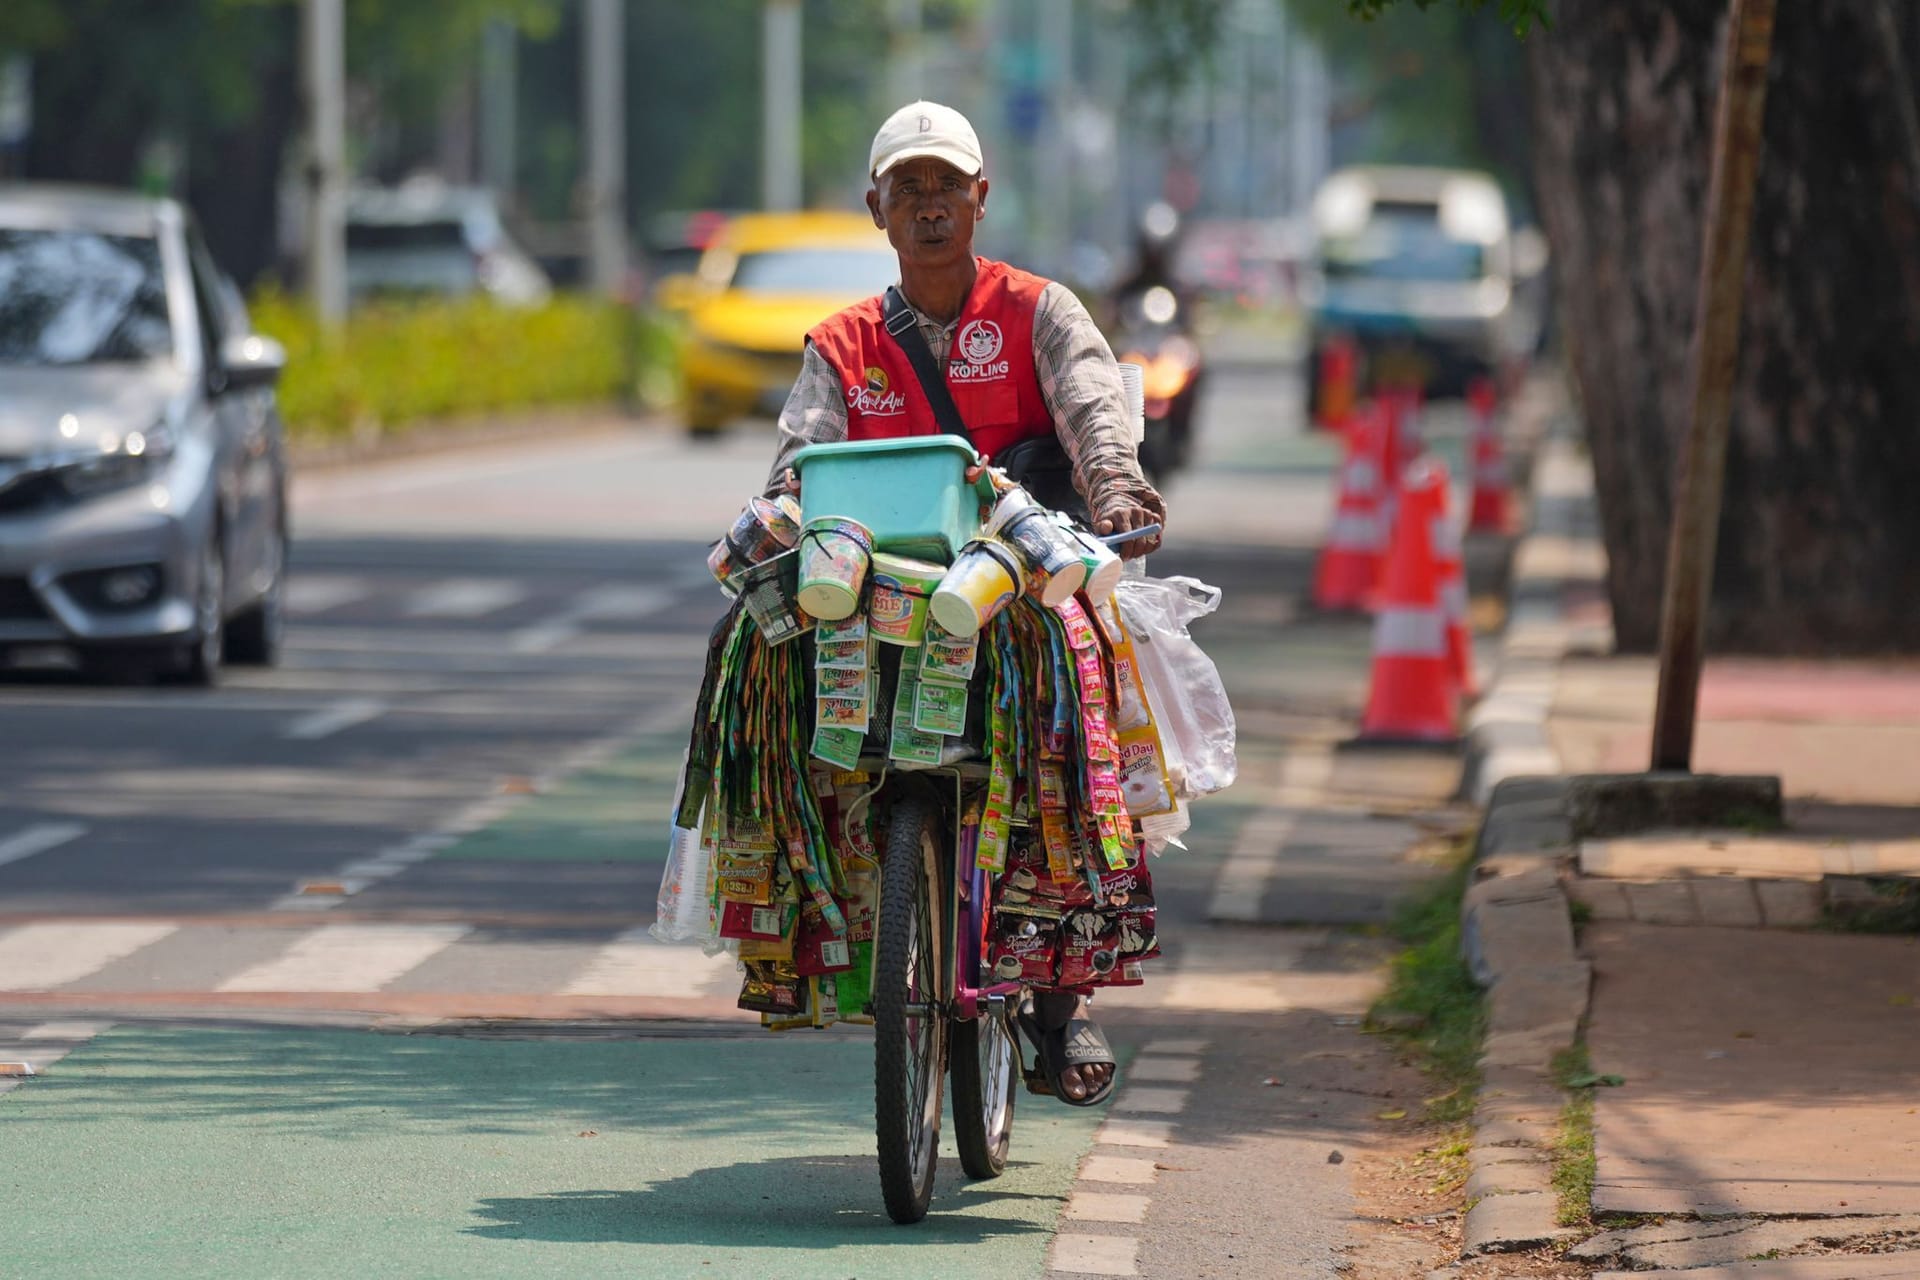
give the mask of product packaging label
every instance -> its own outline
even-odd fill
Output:
[[[967,687],[923,679],[918,684],[912,726],[923,733],[946,735],[959,735],[965,731],[968,696]]]
[[[858,764],[865,736],[864,730],[821,724],[816,726],[811,745],[812,756],[843,769],[850,769]]]
[[[915,716],[920,680],[907,669],[908,664],[903,661],[896,692],[890,725],[889,758],[899,763],[926,766],[937,765],[940,760],[942,745],[939,735],[915,728]]]
[[[929,622],[927,635],[922,654],[922,672],[923,676],[963,683],[974,675],[977,662],[978,637],[957,638],[939,628],[937,623]]]

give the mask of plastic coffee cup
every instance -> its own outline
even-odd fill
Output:
[[[1018,555],[996,539],[978,539],[965,545],[930,598],[929,607],[933,618],[946,632],[961,638],[976,635],[989,620],[1007,606],[1025,587],[1025,579]]]

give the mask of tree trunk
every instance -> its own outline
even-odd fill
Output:
[[[1920,651],[1920,319],[1920,17],[1899,0],[1781,4],[1775,33],[1708,641],[1712,650],[1787,653]],[[1716,84],[1724,48],[1726,0],[1613,0],[1558,8],[1554,27],[1530,37],[1538,197],[1554,249],[1561,312],[1594,461],[1617,636],[1623,650],[1649,650],[1657,640],[1678,441],[1688,428],[1689,368]]]

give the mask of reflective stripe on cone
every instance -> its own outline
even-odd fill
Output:
[[[1436,546],[1436,525],[1445,518],[1446,468],[1431,458],[1421,458],[1407,469],[1399,493],[1398,511],[1383,575],[1374,632],[1374,650],[1369,694],[1361,726],[1361,740],[1444,742],[1455,740],[1459,690],[1451,670],[1449,630]]]

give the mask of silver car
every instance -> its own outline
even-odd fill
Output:
[[[213,683],[223,661],[272,663],[279,647],[288,540],[283,435],[273,389],[286,357],[279,343],[252,333],[237,291],[215,266],[189,214],[173,200],[35,184],[0,184],[0,665],[50,653],[115,671],[148,672],[194,684]]]

